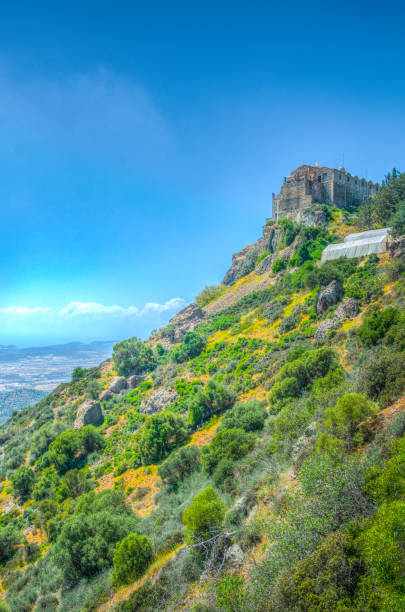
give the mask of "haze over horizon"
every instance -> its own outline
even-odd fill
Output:
[[[283,177],[303,162],[337,167],[343,163],[350,172],[379,182],[393,166],[404,169],[405,85],[400,68],[404,54],[402,30],[404,8],[390,2],[381,9],[362,2],[335,5],[292,3],[282,6],[263,2],[179,3],[71,3],[68,7],[48,2],[33,6],[25,2],[4,6],[0,29],[0,254],[2,286],[0,297],[0,343],[25,346],[64,342],[120,339],[134,335],[145,338],[153,328],[161,326],[206,285],[220,282],[234,252],[257,239],[263,220],[271,214],[271,193],[279,191]]]

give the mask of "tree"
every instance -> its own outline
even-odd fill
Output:
[[[223,285],[211,286],[206,286],[195,299],[198,306],[203,307],[207,305],[218,297],[222,294],[225,288]]]
[[[248,592],[244,585],[244,581],[242,577],[235,573],[223,577],[216,589],[217,601],[220,607],[220,609],[226,612],[244,612],[248,607]]]
[[[398,310],[392,307],[388,307],[381,311],[376,311],[364,318],[362,325],[358,328],[358,334],[364,344],[369,347],[376,344],[380,340],[381,340],[392,326],[399,322],[400,314]]]
[[[204,390],[200,388],[191,398],[188,405],[189,411],[189,418],[192,425],[198,425],[207,420],[215,414],[219,414],[232,405],[235,397],[234,393],[227,387],[210,379]]]
[[[115,367],[118,373],[123,376],[127,376],[132,373],[137,374],[142,374],[153,369],[156,364],[156,359],[151,348],[136,337],[132,337],[115,345],[113,349],[113,359]]]
[[[182,417],[171,412],[163,412],[149,416],[139,431],[137,438],[142,463],[146,465],[159,462],[163,459],[174,449],[181,444],[187,439],[188,433],[186,425]]]
[[[205,347],[206,341],[196,332],[186,332],[180,345],[175,347],[172,352],[172,357],[175,362],[181,363],[188,360],[198,356],[202,351]]]
[[[13,556],[15,550],[21,539],[20,533],[14,525],[10,524],[5,526],[0,526],[0,562],[6,561]]]
[[[114,552],[113,563],[114,567],[112,577],[112,585],[117,586],[124,584],[128,584],[142,575],[150,564],[153,558],[152,546],[150,538],[144,535],[139,535],[135,533],[129,533],[117,546]]]
[[[83,368],[79,367],[77,367],[73,370],[72,375],[72,382],[76,382],[82,378],[87,374],[87,370]]]
[[[31,492],[33,488],[35,480],[35,476],[33,470],[26,466],[20,466],[12,476],[11,479],[13,487],[15,494],[23,500],[25,500]]]
[[[218,532],[219,527],[221,526],[225,515],[226,505],[212,487],[207,487],[195,497],[189,507],[186,508],[183,513],[183,521],[187,529],[189,541],[206,539]]]

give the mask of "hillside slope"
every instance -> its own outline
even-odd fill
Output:
[[[147,611],[164,610],[243,611],[405,610],[405,235],[404,220],[405,179],[396,173],[364,209],[347,212],[317,204],[299,224],[290,220],[266,224],[261,238],[235,256],[221,286],[206,288],[193,303],[144,344],[133,338],[116,345],[112,359],[91,370],[75,370],[72,382],[62,385],[33,407],[21,411],[0,428],[0,555],[1,595],[0,610],[77,612],[86,610]],[[365,224],[367,217],[373,225],[392,223],[396,236],[389,253],[356,259],[340,259],[320,265],[322,249]],[[392,204],[387,218],[384,196]]]

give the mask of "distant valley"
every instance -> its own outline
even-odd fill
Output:
[[[0,423],[5,422],[11,415],[14,410],[19,410],[38,401],[53,389],[61,383],[69,381],[73,370],[78,366],[86,368],[92,367],[111,356],[114,341],[101,341],[84,344],[79,342],[41,347],[20,348],[15,346],[9,346],[0,345]]]

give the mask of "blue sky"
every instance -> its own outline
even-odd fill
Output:
[[[219,283],[235,252],[259,236],[264,219],[271,214],[271,192],[278,191],[283,177],[301,163],[342,164],[351,172],[379,181],[392,166],[404,169],[405,140],[404,9],[402,3],[331,3],[208,2],[133,2],[8,3],[3,7],[0,29],[0,342],[24,345],[75,340],[119,339],[133,335],[146,336],[152,328],[160,326],[207,284]]]

